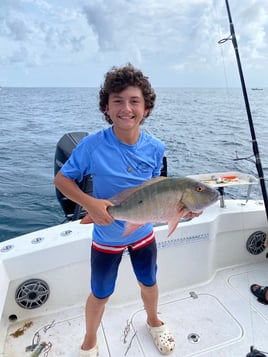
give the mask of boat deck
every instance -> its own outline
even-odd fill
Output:
[[[176,340],[176,347],[172,355],[177,357],[198,356],[215,357],[246,356],[252,345],[259,350],[268,351],[267,333],[268,329],[268,307],[259,303],[249,290],[250,285],[254,283],[268,285],[268,266],[266,262],[244,265],[220,270],[209,282],[160,295],[159,308],[160,318],[167,323]],[[15,322],[10,325],[7,335],[3,357],[14,357],[31,356],[31,352],[25,352],[25,348],[33,343],[46,342],[46,347],[39,356],[57,357],[55,356],[78,357],[78,352],[84,333],[84,306],[75,306],[28,320]],[[134,357],[155,357],[160,356],[150,336],[145,325],[146,316],[141,303],[138,299],[127,304],[113,304],[113,297],[108,303],[101,326],[98,332],[99,357],[119,357],[123,356]]]

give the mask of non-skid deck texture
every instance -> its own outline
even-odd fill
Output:
[[[178,357],[195,356],[218,357],[243,357],[249,352],[251,344],[263,351],[268,351],[268,305],[263,305],[257,302],[255,297],[249,292],[249,286],[253,283],[268,284],[268,262],[259,264],[223,270],[217,274],[213,280],[207,284],[177,291],[160,298],[159,309],[160,318],[167,323],[176,340],[176,347],[171,356]],[[84,307],[76,307],[31,320],[13,323],[9,329],[5,347],[4,357],[14,357],[31,356],[31,352],[25,352],[25,347],[38,340],[46,342],[51,350],[43,350],[40,356],[57,357],[55,356],[78,357],[78,350],[84,335]],[[101,327],[98,332],[99,356],[104,357],[135,357],[156,357],[160,355],[153,343],[145,325],[146,316],[140,302],[118,307],[111,305],[107,306]],[[23,329],[23,333],[17,333]]]

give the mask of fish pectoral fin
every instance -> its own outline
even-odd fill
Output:
[[[178,215],[174,217],[170,220],[168,222],[168,237],[172,235],[173,231],[174,232],[178,225],[180,220],[185,214],[186,213],[185,209],[181,209],[178,213]]]
[[[139,228],[143,226],[143,224],[137,224],[129,222],[126,222],[125,225],[125,229],[123,235],[123,237],[125,237],[129,235]]]
[[[92,219],[89,214],[85,214],[87,215],[85,216],[81,219],[80,224],[87,224],[94,223]]]

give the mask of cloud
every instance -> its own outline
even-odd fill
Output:
[[[100,50],[104,50],[104,51],[117,49],[118,44],[116,40],[117,24],[113,23],[114,13],[112,17],[111,15],[109,7],[105,7],[104,4],[99,4],[93,3],[95,4],[89,5],[84,7],[84,11],[87,21],[89,25],[93,31],[95,33]]]
[[[237,8],[238,14],[234,19],[235,23],[235,29],[237,36],[240,55],[243,59],[244,67],[247,69],[255,69],[259,70],[261,69],[266,71],[268,58],[267,31],[268,33],[268,12],[267,1],[263,0],[249,0],[241,9]]]
[[[200,14],[206,8],[211,9],[211,2],[206,0],[171,1],[164,3],[160,1],[130,1],[114,0],[111,6],[111,1],[103,0],[90,5],[85,6],[83,9],[88,25],[95,35],[98,44],[99,52],[114,52],[119,51],[126,55],[135,53],[139,54],[139,60],[146,57],[153,56],[155,61],[162,57],[165,61],[172,55],[183,56],[187,55],[187,50],[191,44],[195,44],[193,37],[197,35],[198,27],[201,23]]]
[[[170,0],[166,2],[159,0],[97,0],[93,1],[77,0],[1,0],[0,29],[0,46],[5,49],[0,58],[0,63],[10,67],[10,71],[16,66],[51,68],[69,68],[80,73],[80,68],[98,68],[102,72],[113,65],[131,62],[146,69],[167,81],[182,78],[186,74],[189,79],[189,73],[220,71],[223,64],[223,57],[227,67],[234,62],[234,52],[230,41],[222,45],[218,45],[218,40],[229,35],[229,26],[224,0]],[[267,38],[268,8],[265,0],[244,0],[243,3],[232,2],[232,13],[242,57],[246,59],[245,64],[248,68],[264,68],[268,58]]]
[[[69,53],[75,53],[82,52],[84,48],[86,39],[86,35],[84,31],[80,32],[81,26],[75,26],[75,22],[79,21],[79,9],[63,9],[42,0],[35,1],[31,0],[23,0],[10,2],[6,1],[2,4],[2,10],[0,30],[0,45],[5,44],[5,54],[2,54],[0,60],[2,64],[18,65],[35,66],[47,65],[54,62],[58,63],[62,61],[64,63],[70,60]]]
[[[16,41],[24,41],[28,39],[30,34],[31,34],[31,30],[30,29],[22,19],[15,18],[15,19],[5,21],[5,34],[12,39],[14,39]]]

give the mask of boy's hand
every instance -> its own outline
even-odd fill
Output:
[[[204,211],[197,212],[193,212],[192,211],[188,212],[185,216],[182,217],[186,219],[190,219],[200,216],[203,212]]]
[[[88,211],[88,214],[83,218],[82,219],[80,223],[83,224],[95,223],[99,225],[107,225],[111,224],[114,220],[114,219],[109,213],[107,209],[109,206],[113,206],[113,205],[110,201],[101,199],[94,199],[94,203],[87,207],[83,207]]]

